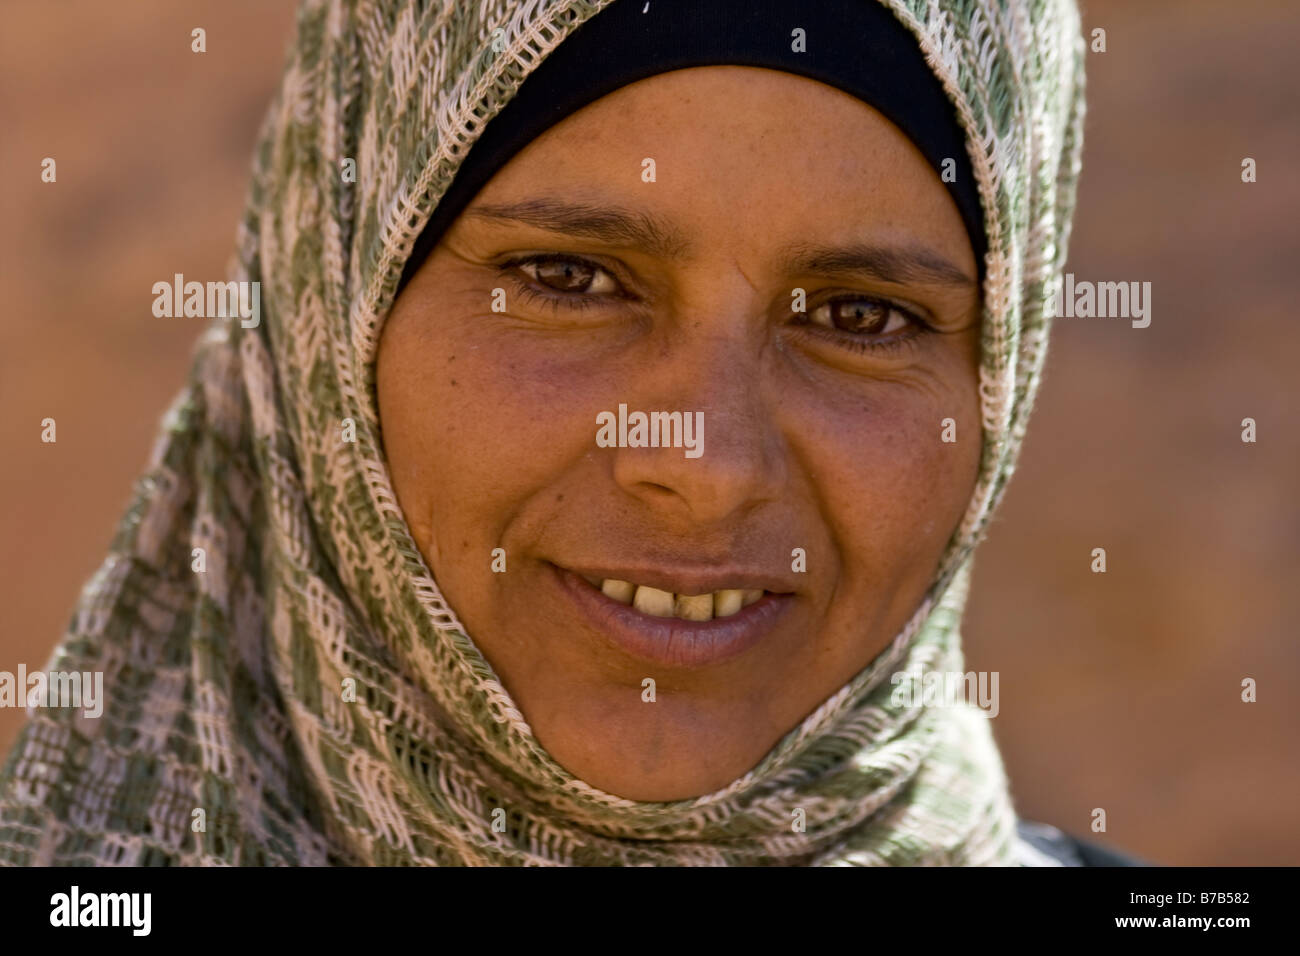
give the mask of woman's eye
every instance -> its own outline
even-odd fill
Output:
[[[853,296],[833,299],[822,304],[809,312],[809,320],[814,324],[853,335],[874,336],[885,335],[905,330],[908,326],[918,324],[917,319],[908,311],[890,301],[866,296]]]
[[[514,261],[505,265],[513,265],[539,285],[548,290],[578,296],[614,295],[619,291],[619,283],[606,269],[585,260],[565,257],[547,256]]]

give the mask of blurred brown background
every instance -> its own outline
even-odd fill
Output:
[[[1084,172],[1068,270],[1080,279],[1151,281],[1152,324],[1143,330],[1117,319],[1061,319],[1054,334],[1047,376],[1018,473],[979,561],[966,627],[969,668],[1000,672],[1001,711],[995,723],[1021,813],[1158,862],[1181,864],[1300,864],[1300,499],[1300,435],[1294,423],[1300,364],[1300,109],[1294,62],[1300,47],[1300,11],[1291,0],[1220,3],[1209,0],[1083,0],[1085,30],[1106,29],[1108,51],[1089,56],[1089,111]],[[233,246],[256,129],[276,81],[294,17],[292,0],[134,0],[129,4],[9,0],[0,37],[0,263],[0,671],[43,667],[84,581],[98,565],[153,440],[161,413],[181,385],[199,324],[152,317],[151,284],[177,272],[203,280],[222,277]],[[0,753],[11,745],[23,712],[0,709]],[[1258,183],[1240,183],[1240,163],[1246,155],[1258,160]],[[58,444],[39,442],[44,417],[58,420]],[[1258,703],[1240,702],[1242,678],[1258,680]],[[40,182],[41,159],[57,159],[57,184]],[[1258,444],[1239,441],[1244,417],[1258,421]],[[190,30],[207,30],[207,53],[190,53]],[[1107,574],[1089,571],[1094,547],[1107,549]],[[1106,809],[1108,832],[1090,834],[1091,811]]]

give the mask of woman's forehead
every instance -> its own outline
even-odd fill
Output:
[[[951,272],[969,277],[976,266],[960,213],[934,168],[899,128],[865,102],[817,81],[781,71],[750,67],[708,66],[661,74],[627,85],[581,109],[539,136],[495,173],[461,218],[536,225],[607,240],[623,237],[658,258],[685,260],[723,239],[738,239],[775,266],[793,259],[791,247],[853,243],[921,247],[952,266]]]
[[[869,103],[816,80],[779,70],[729,65],[686,68],[655,75],[621,87],[575,111],[534,139],[525,150],[563,156],[565,167],[619,166],[631,152],[653,157],[656,149],[692,158],[696,176],[711,172],[723,180],[738,172],[756,180],[782,156],[785,168],[816,175],[833,166],[849,175],[885,162],[903,166],[902,153],[925,169],[929,164],[904,133]]]

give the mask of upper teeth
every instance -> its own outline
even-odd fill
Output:
[[[615,579],[603,579],[601,589],[605,595],[624,604],[630,604],[643,613],[660,617],[674,617],[694,621],[708,621],[716,617],[727,617],[760,599],[765,592],[761,589],[725,589],[698,595],[677,594],[648,586],[638,586],[629,582]]]

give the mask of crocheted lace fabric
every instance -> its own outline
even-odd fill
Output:
[[[980,376],[984,458],[970,505],[914,618],[876,660],[787,734],[757,766],[723,790],[691,800],[643,804],[601,792],[573,777],[545,749],[441,594],[396,502],[380,445],[374,372],[378,340],[406,256],[476,135],[548,53],[611,0],[306,0],[279,90],[262,129],[232,279],[261,282],[261,325],[218,318],[207,331],[106,559],[86,588],[48,669],[104,672],[105,708],[95,719],[74,708],[33,708],[0,778],[0,862],[15,864],[336,864],[496,865],[999,864],[1028,862],[989,721],[974,708],[895,703],[893,672],[964,671],[959,628],[972,555],[1012,471],[1045,356],[1048,293],[1064,265],[1083,135],[1083,39],[1074,0],[889,0],[956,104],[981,194],[988,237]],[[784,38],[799,24],[794,4],[790,22],[771,25]],[[344,158],[356,160],[355,183],[339,175]],[[343,420],[355,422],[356,442],[339,440]],[[193,548],[205,549],[206,571],[192,570]]]

